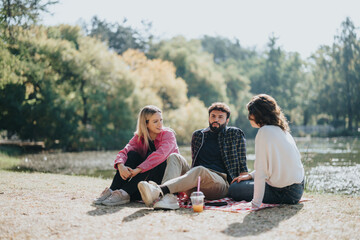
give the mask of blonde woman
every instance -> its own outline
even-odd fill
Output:
[[[163,127],[163,122],[161,110],[155,106],[150,105],[142,108],[139,114],[137,122],[137,128],[133,138],[129,142],[116,156],[114,167],[117,171],[110,187],[105,189],[98,198],[94,200],[94,204],[101,204],[111,206],[125,204],[133,200],[141,199],[137,186],[140,181],[151,180],[160,184],[163,177],[166,166],[166,161],[170,154],[179,152],[174,132],[171,129]]]
[[[301,156],[294,140],[289,131],[289,127],[286,118],[274,98],[265,94],[261,94],[253,97],[251,101],[247,104],[248,116],[251,126],[259,129],[255,139],[255,156],[254,171],[248,174],[240,176],[234,179],[229,189],[229,196],[238,201],[243,200],[252,202],[252,207],[260,207],[262,203],[275,203],[294,204],[298,203],[302,196],[304,189],[304,169],[301,160]]]

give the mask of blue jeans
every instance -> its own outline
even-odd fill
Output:
[[[264,197],[262,203],[282,204],[297,204],[301,198],[303,194],[304,188],[304,181],[299,184],[294,184],[281,188],[273,187],[266,183]],[[244,200],[249,202],[253,199],[254,189],[254,180],[249,180],[245,181],[242,181],[238,183],[236,182],[230,185],[228,195],[236,201]]]

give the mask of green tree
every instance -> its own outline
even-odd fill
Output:
[[[110,148],[114,148],[128,140],[135,125],[134,116],[127,101],[133,90],[133,78],[126,65],[117,54],[108,51],[108,47],[95,39],[88,37],[82,35],[79,27],[63,26],[59,26],[56,34],[56,29],[49,31],[53,37],[60,36],[59,42],[66,40],[65,50],[63,49],[51,54],[57,70],[61,75],[58,82],[64,85],[62,90],[64,95],[70,97],[77,107],[77,115],[81,116],[82,121],[80,127],[82,138],[85,146],[92,148],[99,146],[105,146]]]
[[[257,62],[259,55],[255,48],[245,48],[240,45],[240,41],[236,38],[233,42],[229,39],[220,36],[214,37],[205,35],[201,40],[202,48],[207,52],[213,55],[213,59],[215,63],[221,65],[229,61],[233,63],[236,62],[238,71],[244,76],[249,77],[249,73],[255,68],[257,68]]]
[[[312,86],[317,92],[316,96],[315,109],[317,113],[317,116],[321,116],[320,114],[326,114],[327,116],[322,116],[323,121],[330,122],[336,127],[338,127],[344,123],[345,123],[345,114],[346,116],[345,108],[343,107],[345,103],[342,96],[345,92],[343,86],[341,85],[337,76],[336,66],[335,62],[333,58],[333,51],[331,47],[327,46],[322,46],[311,56],[314,61],[312,68],[312,73],[314,77],[314,85]],[[332,116],[332,120],[330,119]]]
[[[1,62],[10,62],[15,57],[20,64],[11,64],[9,71],[2,71],[1,85],[5,99],[11,100],[11,96],[7,90],[16,88],[20,96],[15,107],[19,108],[19,116],[24,120],[19,127],[9,123],[1,129],[12,130],[22,139],[45,140],[50,147],[58,142],[60,146],[68,150],[75,149],[118,148],[119,144],[124,144],[132,134],[135,124],[136,117],[132,113],[127,100],[133,90],[133,79],[126,65],[117,54],[110,52],[105,44],[81,34],[79,27],[63,26],[46,28],[42,27],[34,27],[17,35],[16,45],[8,45],[8,56]],[[19,74],[10,82],[6,77],[11,72]],[[11,110],[7,102],[1,102],[1,108]],[[10,117],[3,114],[0,118],[2,122]]]
[[[4,74],[0,75],[1,89],[1,100],[0,104],[1,114],[0,121],[2,130],[7,130],[9,138],[14,133],[22,139],[37,140],[45,140],[50,147],[56,139],[62,139],[65,146],[68,141],[66,134],[74,133],[75,129],[73,126],[73,115],[69,113],[69,109],[63,107],[63,102],[61,96],[57,95],[54,89],[57,89],[52,84],[53,80],[56,79],[56,75],[47,64],[42,55],[38,53],[37,49],[26,41],[24,35],[19,34],[17,37],[17,45],[9,45],[8,52],[14,55],[4,54],[2,60],[8,63],[7,68],[13,73],[12,75]],[[52,128],[52,126],[57,126],[61,128]],[[11,60],[14,60],[13,64]]]
[[[346,105],[348,121],[348,130],[351,132],[353,129],[354,113],[354,109],[359,108],[356,102],[356,98],[355,96],[359,94],[359,85],[360,81],[358,72],[355,71],[360,67],[358,67],[360,55],[360,44],[356,34],[356,30],[354,25],[350,18],[346,18],[346,19],[342,24],[342,29],[341,34],[335,37],[335,42],[333,47],[334,53],[334,58],[338,68],[339,76],[342,80],[345,86],[346,95],[345,93],[343,96],[346,100]]]
[[[182,79],[175,76],[175,67],[171,62],[158,59],[147,59],[144,53],[134,50],[128,50],[120,57],[127,65],[129,69],[136,77],[134,92],[130,98],[132,103],[132,108],[136,112],[145,105],[152,104],[156,105],[165,111],[178,108],[183,104],[184,104],[188,101],[187,94],[187,87],[185,81]]]
[[[39,19],[40,12],[48,12],[47,8],[51,5],[58,3],[58,1],[53,1],[31,0],[0,0],[0,28],[4,30],[4,34],[12,39],[14,36],[14,30],[19,27],[26,28],[34,24],[36,24]]]
[[[273,36],[270,36],[268,44],[268,50],[265,55],[265,58],[260,61],[260,66],[259,71],[255,72],[251,77],[251,92],[256,94],[265,93],[274,97],[285,112],[290,121],[294,123],[300,123],[302,119],[303,109],[299,108],[300,103],[304,100],[300,97],[302,93],[297,90],[306,84],[308,79],[306,75],[305,63],[301,59],[299,53],[287,53],[284,51],[276,44],[277,38]]]
[[[120,54],[124,52],[129,49],[136,49],[144,52],[148,50],[153,38],[153,36],[150,32],[152,25],[153,24],[142,21],[142,25],[144,29],[142,31],[134,29],[135,28],[125,26],[126,19],[123,20],[122,24],[116,23],[110,23],[100,19],[95,16],[92,19],[90,24],[84,27],[85,30],[90,37],[95,37],[108,44],[109,48]]]
[[[315,63],[313,70],[314,76],[320,83],[318,86],[318,98],[319,113],[327,114],[333,126],[346,128],[350,134],[354,129],[353,124],[357,127],[359,120],[359,101],[360,79],[359,75],[360,63],[360,42],[357,36],[355,27],[348,17],[342,24],[342,29],[339,35],[335,36],[335,40],[332,46],[322,46],[313,56]]]
[[[252,92],[257,94],[260,93],[266,93],[276,98],[276,97],[280,95],[280,89],[282,88],[281,83],[282,66],[284,59],[284,53],[281,48],[276,45],[277,38],[274,36],[270,36],[268,44],[268,52],[266,53],[266,57],[262,65],[262,69],[261,74],[257,78],[253,78],[251,82],[251,88]]]
[[[192,132],[197,129],[204,127],[207,123],[207,109],[202,101],[196,98],[187,99],[187,87],[186,82],[175,74],[176,70],[172,62],[166,61],[159,59],[150,59],[146,58],[145,54],[136,50],[128,50],[122,54],[121,58],[127,65],[136,80],[134,90],[128,100],[132,109],[134,110],[134,114],[137,114],[139,109],[146,105],[152,104],[160,107],[163,111],[165,125],[175,130],[177,138],[178,144],[186,144],[190,143]]]
[[[247,113],[246,106],[247,102],[251,99],[250,88],[250,83],[249,79],[241,74],[237,62],[233,60],[228,60],[219,66],[220,71],[222,72],[222,76],[224,77],[226,85],[226,90],[227,96],[229,100],[229,104],[232,110],[231,119],[231,124],[235,124],[237,126],[242,126],[246,125],[247,121]]]
[[[179,36],[167,41],[161,41],[160,43],[153,45],[148,54],[149,58],[158,58],[173,62],[176,68],[176,76],[180,77],[185,80],[188,86],[188,97],[196,97],[203,101],[205,105],[209,105],[213,102],[218,101],[228,101],[226,94],[226,86],[225,81],[220,71],[216,67],[211,55],[208,53],[203,51],[199,40],[193,40],[187,41],[183,36]]]
[[[250,82],[249,78],[258,67],[259,54],[254,49],[244,48],[240,45],[238,38],[233,41],[219,36],[215,37],[208,36],[204,36],[201,40],[203,49],[213,55],[214,62],[217,64],[217,68],[221,71],[226,83],[226,91],[233,113],[231,119],[231,124],[235,124],[242,127],[248,125],[247,120],[247,111],[245,107],[247,102],[251,99],[250,88]]]
[[[165,126],[169,126],[176,131],[176,137],[178,144],[190,144],[191,140],[192,134],[195,130],[203,128],[208,125],[208,113],[207,108],[202,101],[196,98],[189,98],[191,99],[178,108],[173,110],[164,112]]]

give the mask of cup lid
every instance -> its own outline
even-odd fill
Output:
[[[189,197],[204,197],[204,194],[200,191],[196,192],[198,191],[196,191],[190,194],[192,195]]]

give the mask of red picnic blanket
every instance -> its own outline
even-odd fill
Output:
[[[259,208],[252,208],[250,203],[245,201],[234,201],[233,199],[229,198],[221,198],[223,199],[213,200],[205,200],[204,210],[216,210],[228,212],[248,212],[255,211],[266,208],[276,207],[282,205],[280,204],[267,204],[263,203]],[[191,202],[189,198],[185,195],[181,194],[178,194],[178,201],[181,208],[192,208]],[[226,203],[226,205],[220,206],[214,206],[206,205],[213,203]],[[301,198],[300,202],[308,201],[309,199]]]

